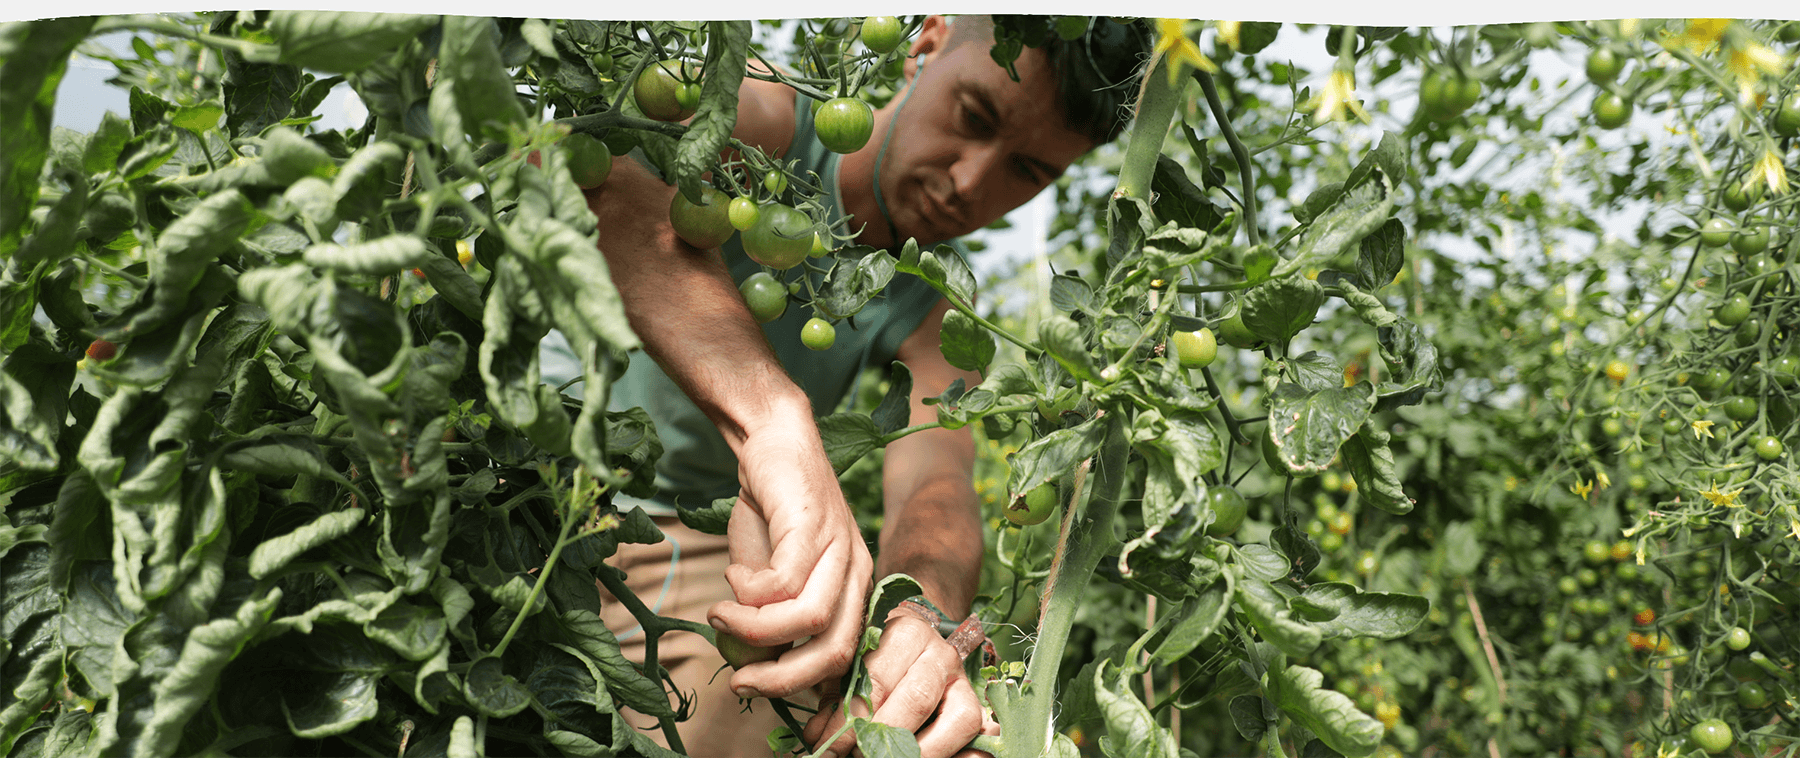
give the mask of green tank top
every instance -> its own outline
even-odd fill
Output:
[[[791,302],[784,316],[762,327],[779,360],[810,400],[816,416],[837,411],[865,367],[890,365],[900,347],[935,306],[940,294],[914,275],[898,273],[881,296],[870,301],[855,318],[837,323],[836,341],[828,351],[814,351],[802,345],[800,329],[812,315],[811,309]],[[611,388],[608,407],[613,411],[642,406],[655,422],[664,448],[657,472],[658,495],[650,502],[620,495],[619,506],[643,505],[648,513],[667,512],[672,507],[704,507],[715,499],[735,496],[739,489],[736,457],[708,418],[649,357],[635,350],[626,372]],[[807,98],[795,96],[795,134],[784,158],[799,160],[795,173],[816,172],[828,194],[826,206],[846,218],[839,185],[840,155],[826,150],[816,137]],[[542,349],[542,378],[553,387],[581,374],[580,365],[560,335],[553,332]],[[745,254],[736,234],[721,249],[732,278],[739,283],[763,268]],[[809,273],[817,287],[823,274]]]

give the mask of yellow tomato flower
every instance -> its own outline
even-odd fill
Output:
[[[1713,438],[1714,436],[1709,427],[1714,426],[1714,422],[1709,420],[1697,420],[1692,423],[1692,428],[1697,440],[1703,436],[1707,438]]]
[[[1158,38],[1153,51],[1153,59],[1165,56],[1169,59],[1166,63],[1171,85],[1175,84],[1188,66],[1210,73],[1215,73],[1220,69],[1201,52],[1197,45],[1186,36],[1184,29],[1185,23],[1183,19],[1158,18],[1157,22]]]
[[[1571,492],[1580,496],[1584,501],[1588,501],[1589,495],[1593,489],[1593,484],[1578,479],[1575,485],[1570,486]]]
[[[1627,38],[1634,38],[1638,36],[1642,23],[1641,19],[1635,18],[1628,18],[1620,21],[1619,28],[1620,34]]]
[[[1790,528],[1792,536],[1798,541],[1800,541],[1800,518],[1790,517]]]
[[[1743,507],[1736,501],[1743,490],[1742,487],[1729,492],[1719,492],[1715,482],[1710,490],[1699,493],[1715,506],[1726,507]]]
[[[1742,80],[1748,79],[1753,80],[1764,74],[1779,79],[1784,73],[1788,62],[1784,56],[1755,40],[1747,40],[1742,44],[1733,46],[1727,57],[1727,66],[1733,75]]]
[[[1596,471],[1596,482],[1599,490],[1603,490],[1610,486],[1610,477],[1603,471]]]
[[[1242,22],[1238,21],[1222,21],[1215,21],[1219,40],[1225,43],[1234,51],[1240,50]]]
[[[1779,195],[1787,193],[1791,187],[1780,155],[1772,150],[1766,148],[1752,168],[1748,182],[1752,183],[1760,181],[1766,183],[1772,193]]]
[[[1330,121],[1343,120],[1345,108],[1354,113],[1365,123],[1370,121],[1369,115],[1355,96],[1355,85],[1354,70],[1341,63],[1332,70],[1322,91],[1310,102],[1310,107],[1314,114],[1316,123],[1321,124]]]
[[[1730,19],[1689,19],[1684,31],[1671,39],[1667,44],[1671,46],[1679,45],[1687,48],[1690,52],[1701,53],[1718,42],[1732,22]]]

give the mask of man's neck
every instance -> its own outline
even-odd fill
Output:
[[[875,163],[888,130],[888,124],[892,117],[891,108],[885,108],[875,114],[873,137],[865,148],[843,157],[839,170],[839,187],[845,210],[852,215],[851,228],[861,227],[862,231],[856,243],[881,248],[897,244],[886,216],[882,213],[874,191]],[[891,203],[895,198],[886,198]]]

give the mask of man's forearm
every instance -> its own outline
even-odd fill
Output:
[[[979,507],[967,475],[957,467],[914,484],[902,502],[889,502],[886,506],[875,573],[880,578],[896,573],[906,573],[921,582],[925,596],[946,613],[959,617],[968,613],[979,584],[980,569],[985,552]],[[890,448],[890,461],[895,451]]]

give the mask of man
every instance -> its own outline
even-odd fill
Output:
[[[813,416],[832,412],[863,366],[902,360],[913,373],[912,423],[935,421],[935,410],[922,403],[957,379],[976,385],[981,377],[949,366],[940,353],[938,332],[949,305],[912,276],[902,276],[822,353],[807,354],[797,342],[803,307],[759,328],[734,285],[758,269],[731,240],[722,254],[694,249],[675,236],[666,219],[674,190],[633,161],[621,161],[605,184],[588,192],[604,251],[631,322],[655,363],[639,359],[612,389],[613,408],[644,406],[666,442],[657,501],[640,503],[654,515],[736,494],[727,537],[702,535],[665,516],[657,521],[671,539],[656,546],[624,546],[614,563],[627,570],[633,590],[662,615],[707,619],[717,630],[763,647],[799,643],[773,661],[752,664],[708,684],[722,660],[694,635],[669,635],[658,654],[682,690],[698,689],[697,718],[682,727],[685,746],[694,755],[768,755],[761,736],[780,723],[765,705],[742,715],[738,697],[788,697],[842,676],[853,659],[872,576],[909,573],[937,607],[960,619],[970,611],[984,549],[978,503],[972,489],[973,441],[968,431],[936,429],[912,435],[888,446],[883,474],[884,518],[878,561],[872,560],[826,459]],[[1058,44],[1058,53],[1027,48],[1017,61],[1018,83],[989,57],[994,27],[985,17],[928,18],[909,51],[905,89],[875,115],[873,139],[861,151],[838,158],[819,150],[804,103],[787,86],[746,78],[734,136],[771,154],[797,158],[820,175],[865,245],[893,248],[910,236],[925,244],[946,241],[984,226],[1043,191],[1079,156],[1116,136],[1145,40],[1135,28],[1097,20],[1089,38]],[[878,648],[867,657],[874,702],[848,704],[852,713],[915,732],[926,758],[955,755],[984,728],[991,732],[955,652],[926,619],[898,612],[887,618]],[[609,603],[605,617],[631,655],[642,655],[641,631],[618,603]],[[835,732],[844,716],[829,699],[805,729],[809,745]],[[848,755],[854,738],[846,732],[827,755]]]

